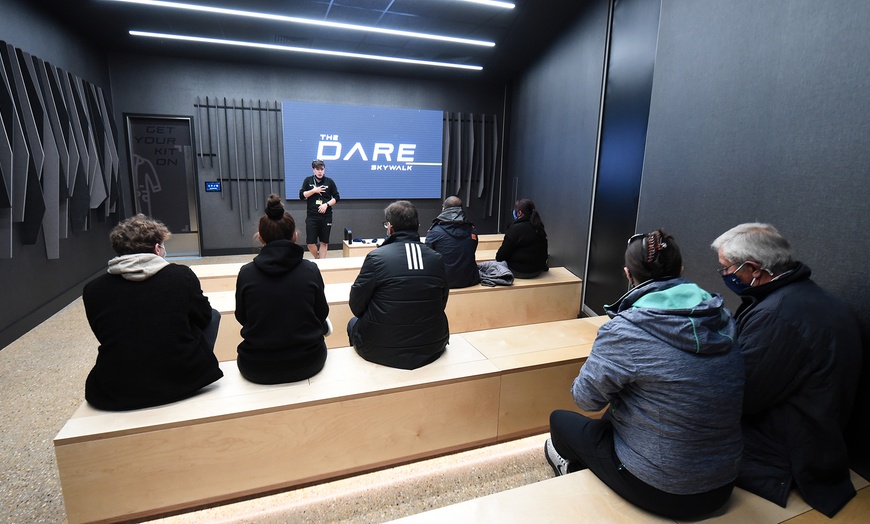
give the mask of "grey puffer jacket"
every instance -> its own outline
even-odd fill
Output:
[[[631,290],[615,304],[606,308],[612,320],[601,327],[591,353],[571,388],[574,400],[582,410],[597,411],[610,404],[616,454],[630,472],[645,483],[669,493],[680,494],[703,493],[730,483],[737,477],[742,450],[740,422],[744,374],[742,355],[736,345],[735,325],[720,295],[711,295],[693,283],[677,278],[664,281],[650,281]]]

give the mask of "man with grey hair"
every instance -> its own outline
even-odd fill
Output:
[[[380,247],[368,253],[350,292],[349,305],[354,316],[349,322],[347,330],[350,342],[360,356],[369,361],[388,366],[404,369],[415,369],[434,361],[444,352],[449,338],[448,320],[445,312],[449,291],[445,267],[440,255],[421,242],[418,232],[419,223],[417,210],[410,201],[397,201],[386,207],[384,226],[389,234]]]
[[[744,441],[743,463],[736,485],[784,507],[791,488],[795,487],[809,505],[831,518],[856,494],[850,479],[848,452],[843,434],[849,419],[856,393],[862,358],[859,326],[848,306],[812,281],[810,268],[793,259],[788,241],[771,224],[747,223],[736,226],[719,236],[710,246],[717,252],[720,265],[719,272],[727,286],[742,298],[735,315],[739,344],[745,360],[746,378],[742,421]]]

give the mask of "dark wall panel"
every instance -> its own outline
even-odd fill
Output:
[[[646,0],[619,0],[614,2],[610,35],[608,68],[604,98],[598,171],[596,180],[589,255],[584,293],[584,308],[596,314],[604,314],[604,304],[611,304],[625,292],[627,283],[622,270],[624,264],[625,240],[635,233],[635,229],[651,94],[661,2]]]
[[[52,253],[60,258],[49,260],[43,229],[37,231],[34,245],[24,245],[25,234],[20,223],[12,223],[11,258],[0,258],[0,349],[5,346],[80,295],[84,282],[101,271],[112,254],[108,241],[108,232],[111,226],[103,217],[92,216],[91,227],[86,231],[71,232],[54,246],[55,238],[50,239]],[[0,0],[0,38],[15,48],[107,90],[109,76],[105,57],[80,38],[71,34],[58,24],[35,11],[30,3],[8,0]]]
[[[243,97],[247,108],[251,102],[291,100],[431,109],[456,112],[496,114],[503,118],[504,86],[466,84],[345,74],[252,65],[244,65],[136,55],[110,55],[113,83],[113,98],[117,122],[126,113],[192,116],[205,119],[204,111],[197,113],[194,107],[198,97],[203,104],[206,97],[240,101]],[[201,211],[200,230],[205,253],[249,251],[255,247],[253,237],[256,222],[263,211],[264,191],[257,189],[261,201],[249,212],[244,200],[241,225],[237,206],[231,211],[219,193],[205,193],[201,183],[197,189]],[[340,244],[344,227],[351,227],[355,236],[367,238],[383,235],[383,210],[390,201],[344,201],[336,205],[331,243]],[[496,232],[496,217],[487,217],[485,200],[473,198],[468,214],[482,232]],[[421,222],[421,234],[425,233],[428,223],[440,212],[440,200],[417,201]],[[288,203],[288,211],[301,223],[304,217],[304,202],[296,200]],[[288,182],[295,190],[304,177],[311,174],[310,165],[293,166],[299,175]],[[123,172],[128,170],[127,151],[123,146],[120,152]],[[333,177],[341,189],[341,173],[327,168],[327,175]],[[280,165],[273,167],[276,178],[282,171]],[[129,199],[129,186],[122,193]],[[241,111],[234,115],[241,120]]]
[[[773,222],[791,242],[798,258],[811,265],[817,282],[853,304],[866,326],[870,324],[870,281],[867,277],[868,233],[870,226],[870,148],[866,147],[870,130],[870,40],[867,36],[870,3],[860,0],[836,2],[721,2],[711,0],[692,2],[664,1],[662,13],[639,213],[639,230],[663,226],[673,231],[684,252],[686,275],[713,291],[723,293],[732,308],[737,302],[715,272],[718,261],[708,245],[722,232],[739,223],[753,221]]]
[[[511,222],[510,214],[515,198],[532,198],[541,215],[550,239],[551,265],[564,266],[579,276],[583,274],[591,208],[602,77],[604,65],[608,2],[590,2],[586,12],[552,49],[517,82],[513,96],[508,175],[505,179],[503,229]]]

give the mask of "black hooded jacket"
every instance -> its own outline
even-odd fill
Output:
[[[446,268],[449,288],[462,288],[471,286],[479,283],[481,279],[476,260],[476,251],[478,240],[474,224],[467,221],[461,207],[451,207],[446,209],[435,219],[426,236],[426,244],[441,255]]]
[[[243,266],[237,276],[235,317],[242,326],[241,333],[243,340],[239,345],[237,364],[242,375],[249,381],[266,384],[292,382],[309,378],[321,370],[325,362],[327,352],[323,332],[329,309],[324,292],[324,284],[318,267],[313,262],[303,259],[304,248],[288,240],[279,240],[268,243],[252,262]]]
[[[351,343],[362,357],[372,362],[403,369],[415,369],[436,360],[443,352],[449,340],[448,320],[445,313],[449,290],[444,263],[439,254],[420,242],[419,235],[414,231],[398,231],[388,237],[379,248],[367,254],[358,276],[351,288],[349,302],[353,314],[358,318]]]

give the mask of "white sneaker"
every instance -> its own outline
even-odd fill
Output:
[[[568,473],[568,461],[561,457],[555,449],[550,438],[546,440],[544,448],[545,456],[547,461],[552,468],[556,476],[561,476]]]

